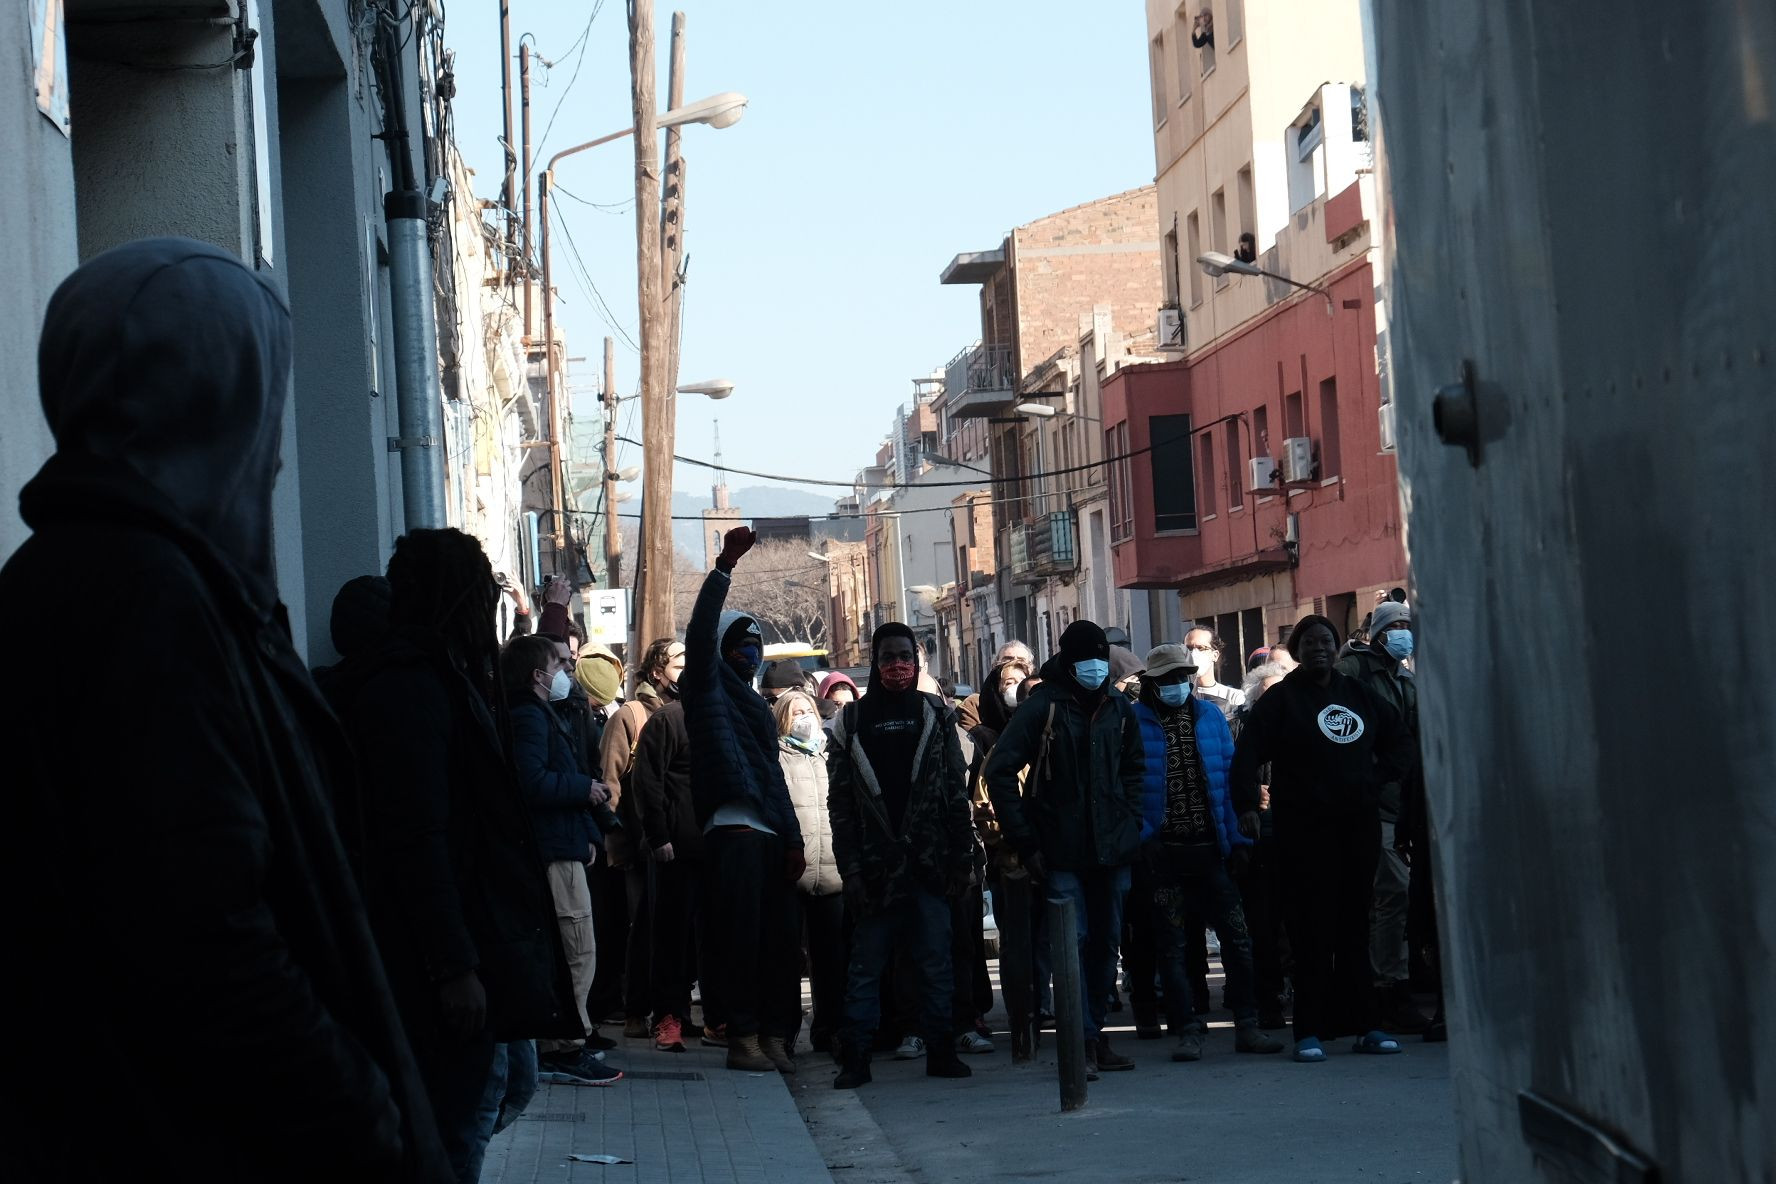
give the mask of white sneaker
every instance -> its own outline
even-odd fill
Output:
[[[894,1055],[898,1059],[908,1060],[921,1058],[926,1055],[926,1045],[922,1038],[915,1036],[907,1036],[896,1049]]]
[[[982,1054],[996,1052],[996,1047],[993,1041],[977,1032],[969,1031],[957,1037],[956,1042],[956,1049],[959,1054]]]

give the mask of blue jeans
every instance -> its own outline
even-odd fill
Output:
[[[1048,899],[1072,898],[1076,912],[1085,1038],[1089,1041],[1098,1039],[1105,1021],[1109,998],[1114,986],[1122,924],[1123,904],[1132,880],[1129,866],[1078,871],[1051,871],[1048,883]]]
[[[512,1124],[532,1100],[539,1087],[539,1070],[536,1046],[529,1040],[495,1045],[493,1063],[477,1114],[480,1125],[479,1139],[464,1179],[479,1180],[489,1139]]]
[[[953,982],[951,959],[951,905],[946,899],[916,887],[906,897],[876,909],[854,923],[841,1042],[847,1049],[868,1050],[881,1017],[881,977],[898,943],[902,943],[911,963],[917,967],[923,980],[920,998],[920,1021],[927,1044],[950,1040]]]

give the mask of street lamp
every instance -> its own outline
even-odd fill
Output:
[[[1012,409],[1016,414],[1031,418],[1048,419],[1064,414],[1068,414],[1071,418],[1086,422],[1103,423],[1102,419],[1077,413],[1065,413],[1051,405],[1025,402],[1014,405]]]
[[[825,564],[831,565],[832,561],[830,557],[810,550],[805,553],[810,558]]]
[[[560,433],[553,351],[553,295],[550,232],[550,201],[554,167],[564,158],[633,134],[633,126],[565,149],[553,155],[539,175],[543,284],[543,346],[545,353],[545,388],[547,392],[555,532],[554,548],[558,557],[563,547],[562,528],[563,491],[561,476]],[[731,126],[743,116],[748,100],[738,92],[724,92],[665,112],[656,122],[659,128],[668,128],[700,123],[720,129]],[[527,322],[525,331],[528,336],[531,327]]]
[[[724,379],[714,379],[701,382],[681,385],[676,388],[679,393],[701,394],[713,400],[725,399],[731,395],[736,385],[733,381]]]
[[[1197,256],[1196,261],[1209,276],[1218,278],[1228,273],[1240,275],[1272,278],[1301,289],[1317,293],[1326,299],[1328,315],[1333,313],[1332,297],[1329,291],[1316,285],[1300,282],[1220,252],[1206,252]]]
[[[634,482],[641,474],[641,469],[636,466],[629,466],[620,470],[605,473],[605,480],[612,482]]]

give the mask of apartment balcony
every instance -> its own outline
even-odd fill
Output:
[[[1075,526],[1072,511],[1064,510],[1041,515],[1033,521],[1012,526],[1008,532],[1008,547],[1012,580],[1022,583],[1038,582],[1054,576],[1071,576],[1078,568],[1078,553]]]
[[[1011,346],[982,346],[960,352],[946,367],[945,382],[947,411],[954,418],[977,418],[1004,413],[1015,401],[1017,380]]]

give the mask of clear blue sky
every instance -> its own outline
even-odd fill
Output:
[[[681,395],[678,452],[708,458],[715,418],[729,466],[844,480],[871,460],[914,376],[928,374],[979,335],[977,288],[939,286],[936,277],[954,253],[996,247],[1009,228],[1062,208],[1151,181],[1154,168],[1141,0],[953,0],[885,6],[770,0],[749,4],[687,0],[687,99],[737,89],[751,99],[745,119],[727,130],[686,129],[688,273],[681,382],[725,376],[738,385],[725,403]],[[559,188],[610,211],[559,196],[554,235],[559,317],[578,362],[573,385],[596,384],[607,325],[567,263],[570,237],[622,330],[636,336],[633,147],[624,139],[564,161],[555,176]],[[536,160],[631,123],[625,3],[605,0],[581,51],[572,48],[597,0],[512,0],[513,47],[526,31],[555,68],[533,74],[533,139],[555,118]],[[451,4],[445,38],[457,56],[456,131],[480,198],[497,198],[502,170],[497,3]],[[657,7],[660,105],[665,101],[671,2]],[[635,389],[639,360],[616,333],[618,388]],[[680,464],[675,488],[706,491],[709,472]]]

